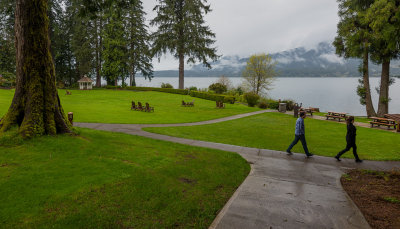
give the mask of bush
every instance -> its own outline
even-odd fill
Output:
[[[197,87],[193,86],[189,87],[189,90],[192,91],[197,91],[198,90]]]
[[[265,101],[261,101],[258,105],[259,108],[263,109],[267,109],[268,107],[268,103]]]
[[[268,106],[270,109],[274,109],[278,110],[279,108],[279,102],[274,100],[269,100],[268,102]]]
[[[233,96],[228,96],[216,94],[210,94],[212,93],[194,91],[191,91],[189,92],[190,96],[204,99],[208,100],[217,101],[221,101],[227,103],[231,103],[232,105],[235,101],[235,97]]]
[[[162,83],[161,86],[161,88],[173,88],[173,86],[171,84],[167,83]]]
[[[0,72],[0,86],[2,87],[6,87],[8,88],[14,86],[16,82],[16,78],[15,74],[8,72]]]
[[[286,103],[287,105],[287,110],[290,111],[294,110],[294,108],[295,102],[292,100],[289,99],[281,101],[281,103]]]
[[[244,97],[248,104],[248,106],[253,107],[257,104],[259,99],[260,99],[260,96],[257,94],[250,92],[249,93],[245,93],[244,96]]]
[[[132,87],[127,87],[125,88],[129,90],[142,91],[155,91],[169,93],[176,94],[189,95],[188,90],[182,89],[164,88],[145,87],[140,87],[130,86]]]
[[[123,87],[119,86],[107,85],[104,87],[107,89],[120,89]]]
[[[215,91],[215,93],[220,94],[221,94],[227,91],[227,87],[224,85],[220,83],[214,83],[210,85],[209,88],[211,90]]]

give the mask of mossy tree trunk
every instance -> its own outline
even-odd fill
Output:
[[[48,34],[48,30],[49,22],[47,14],[47,0],[16,0],[15,22],[17,66],[17,79],[15,93],[12,103],[7,113],[0,122],[0,132],[7,131],[12,125],[18,125],[20,134],[24,137],[31,137],[49,134],[51,135],[70,132],[71,126],[68,121],[61,106],[55,82],[55,71],[54,66],[50,52],[50,42]]]

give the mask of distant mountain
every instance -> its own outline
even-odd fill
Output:
[[[329,43],[324,42],[319,44],[316,48],[307,50],[306,48],[302,47],[286,51],[271,54],[272,58],[277,62],[276,68],[280,77],[356,77],[361,75],[358,71],[361,59],[345,59],[340,57],[335,54],[335,48]],[[185,70],[185,77],[217,77],[223,75],[230,77],[240,77],[243,70],[249,58],[241,58],[237,56],[224,56],[212,65],[211,71],[199,64],[194,66],[190,69]],[[173,77],[178,76],[178,71],[172,70],[166,71],[155,71],[155,77]],[[400,75],[400,61],[393,61],[391,65],[391,75]],[[370,76],[380,76],[381,66],[370,63]]]

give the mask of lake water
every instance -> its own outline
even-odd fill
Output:
[[[356,90],[359,78],[331,78],[276,78],[273,84],[273,89],[268,92],[268,96],[274,99],[291,99],[299,103],[303,103],[303,107],[318,107],[322,111],[326,111],[330,110],[340,112],[345,112],[354,115],[366,115],[364,106],[360,105],[358,96]],[[395,113],[400,114],[400,79],[396,79],[396,82],[390,87],[389,92],[391,100],[389,107],[389,113]],[[142,78],[137,77],[136,81],[138,86],[155,87],[160,87],[161,83],[169,83],[176,88],[178,87],[178,77],[161,77],[155,78],[150,82]],[[217,81],[218,77],[185,77],[185,87],[195,86],[198,88],[206,88],[211,84]],[[371,90],[373,98],[375,111],[377,109],[378,94],[374,88],[379,86],[380,78],[370,78]],[[242,78],[238,77],[231,77],[230,79],[234,86],[239,86],[242,82]]]

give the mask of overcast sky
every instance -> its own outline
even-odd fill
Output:
[[[205,17],[208,25],[216,35],[216,44],[219,55],[237,55],[243,57],[256,53],[273,53],[299,47],[313,48],[319,43],[325,41],[332,42],[336,34],[336,27],[339,19],[337,15],[338,7],[336,0],[209,0],[208,3],[211,4],[212,11]],[[156,59],[154,62],[154,70],[178,69],[178,61],[170,56],[161,59],[160,64]],[[143,0],[144,8],[147,13],[147,19],[150,20],[155,16],[155,12],[152,12],[153,7],[157,4],[157,0]]]

